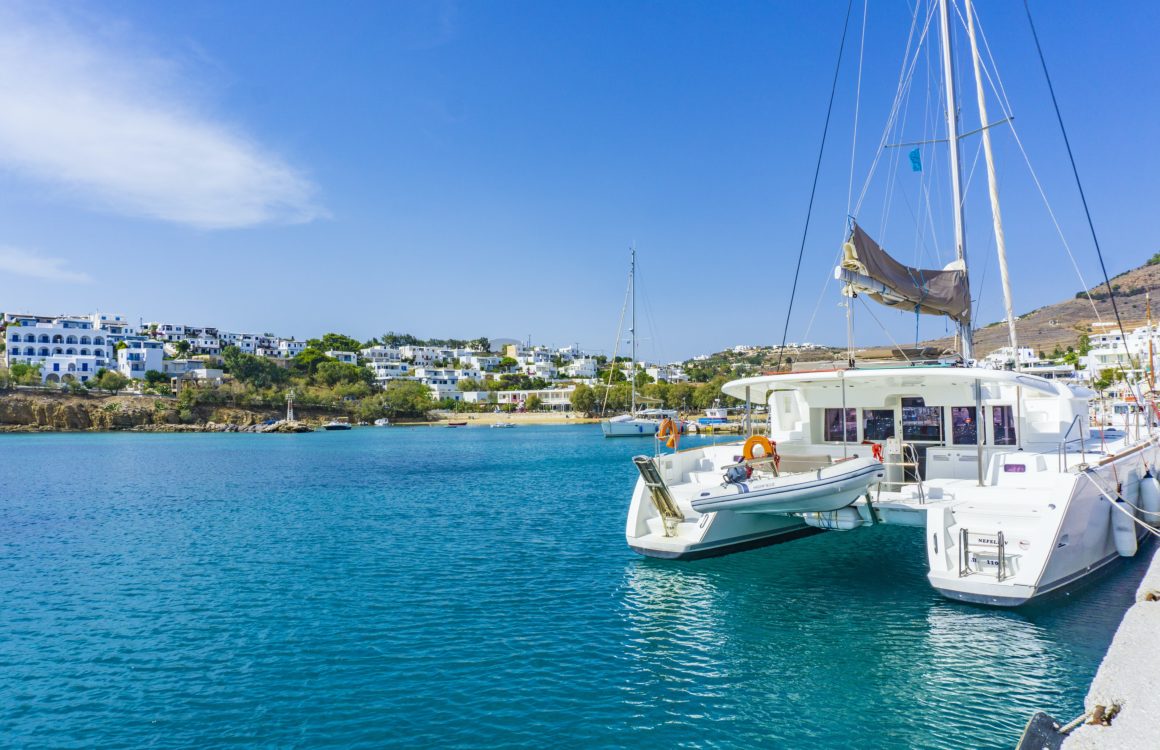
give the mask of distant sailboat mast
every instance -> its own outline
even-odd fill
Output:
[[[960,137],[958,131],[958,111],[953,62],[952,47],[948,0],[939,0],[940,22],[944,79],[946,92],[946,114],[948,133],[955,236],[956,258],[961,261],[965,271],[966,265],[964,206],[962,195],[962,179],[960,167]],[[959,321],[959,333],[961,353],[964,360],[969,361],[973,354],[970,315]]]
[[[630,414],[636,414],[635,373],[636,343],[635,332],[635,244],[631,249],[630,272],[630,288],[631,310],[630,333],[630,358],[630,373],[631,403]]]

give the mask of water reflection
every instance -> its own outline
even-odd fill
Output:
[[[1099,588],[1068,597],[1044,609],[1004,610],[970,606],[944,599],[928,586],[920,534],[900,528],[879,528],[846,534],[833,533],[742,555],[690,563],[635,559],[625,564],[620,599],[626,677],[622,699],[636,710],[630,728],[721,726],[734,743],[882,747],[1012,746],[1032,711],[1043,709],[1065,717],[1081,708],[1084,689],[1077,687],[1077,667],[1088,680],[1118,621],[1091,609],[1115,605],[1134,588],[1138,574],[1124,568]]]

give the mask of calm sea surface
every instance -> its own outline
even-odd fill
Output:
[[[971,607],[941,599],[926,583],[921,531],[892,527],[833,533],[722,559],[683,563],[641,559],[624,545],[624,516],[635,473],[628,457],[652,449],[646,440],[604,440],[596,427],[522,427],[515,429],[388,428],[301,435],[49,435],[0,437],[0,745],[8,747],[609,747],[1010,748],[1031,712],[1041,708],[1067,720],[1082,712],[1082,697],[1145,566],[1139,559],[1054,607],[1016,612]]]

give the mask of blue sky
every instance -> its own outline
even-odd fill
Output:
[[[629,244],[636,243],[641,263],[640,344],[645,356],[672,360],[741,343],[775,343],[780,339],[846,3],[381,2],[325,4],[262,2],[155,3],[108,0],[100,3],[0,4],[0,195],[0,309],[48,313],[105,310],[132,316],[308,337],[336,329],[365,339],[391,329],[429,337],[531,337],[539,342],[611,350],[623,296]],[[1160,5],[1141,3],[1031,3],[1111,272],[1125,270],[1158,251],[1151,220],[1160,201],[1157,135]],[[1098,268],[1021,4],[986,0],[976,4],[1023,141],[1089,285],[1098,281]],[[856,1],[789,339],[842,344],[846,330],[835,284],[826,285],[846,221],[863,3]],[[1071,296],[1081,288],[1008,129],[994,130],[1017,311]],[[951,243],[943,159],[930,148],[922,175],[882,159],[858,216],[904,262],[946,263]],[[902,0],[871,3],[867,20],[853,182],[857,194],[873,161],[897,83],[912,12]],[[981,160],[968,189],[968,245],[980,323],[1003,313]],[[937,136],[922,117],[938,100],[923,52],[900,135],[907,141]],[[862,344],[914,340],[915,318],[875,307],[882,329],[858,306],[855,337]],[[963,129],[977,127],[973,82],[962,57]],[[927,235],[918,235],[923,177],[932,195]],[[924,317],[917,332],[924,338],[948,330],[943,321]],[[978,137],[963,143],[964,161],[973,165]],[[989,92],[992,121],[1003,116]]]

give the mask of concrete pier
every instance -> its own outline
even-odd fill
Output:
[[[1062,744],[1063,750],[1160,748],[1160,551],[1154,553],[1148,570],[1136,593],[1136,601],[1127,611],[1089,689],[1084,705],[1089,718],[1069,734]]]

